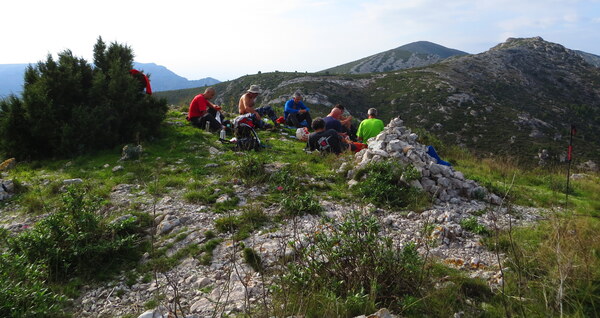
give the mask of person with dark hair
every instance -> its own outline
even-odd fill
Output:
[[[312,121],[312,129],[315,131],[309,135],[307,143],[307,148],[312,151],[317,150],[320,152],[329,152],[339,154],[348,149],[349,145],[343,141],[343,137],[338,134],[338,132],[333,129],[326,129],[326,125],[325,121],[321,118],[317,118]]]
[[[209,128],[212,132],[226,128],[215,118],[216,117],[207,110],[209,109],[214,110],[214,113],[221,110],[220,106],[212,104],[210,100],[215,96],[216,92],[214,88],[208,86],[203,94],[196,95],[190,104],[188,114],[187,120],[194,126],[202,129],[206,129],[206,123],[209,122]]]
[[[368,119],[363,120],[360,124],[358,128],[357,135],[359,141],[366,142],[369,138],[377,136],[384,128],[384,124],[381,120],[376,118],[377,116],[377,110],[374,108],[370,108],[368,111]]]
[[[311,124],[312,120],[309,112],[310,110],[302,101],[302,96],[299,92],[295,92],[291,99],[286,102],[284,108],[284,117],[287,125],[295,127],[302,127],[301,123],[306,120],[307,126]]]

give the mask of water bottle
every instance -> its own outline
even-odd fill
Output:
[[[205,129],[208,133],[210,130],[210,123],[211,122],[207,121],[205,127]]]
[[[225,128],[222,128],[220,132],[219,138],[221,139],[225,139],[226,137],[226,132]]]

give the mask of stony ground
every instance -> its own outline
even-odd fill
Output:
[[[542,211],[530,208],[513,207],[508,214],[506,208],[477,201],[462,202],[457,204],[446,203],[435,206],[421,213],[377,209],[370,205],[348,205],[327,201],[320,201],[325,210],[322,216],[307,215],[259,230],[242,242],[260,253],[267,272],[278,267],[283,257],[293,252],[290,241],[297,245],[306,244],[309,237],[316,231],[327,225],[341,221],[350,210],[357,210],[375,215],[382,223],[382,235],[391,237],[399,247],[412,241],[420,245],[419,251],[425,256],[437,258],[450,265],[465,270],[470,276],[484,278],[493,286],[497,286],[502,278],[499,272],[497,255],[485,249],[480,243],[480,236],[464,230],[459,224],[462,219],[476,216],[479,223],[491,228],[526,225],[542,217]],[[201,265],[197,259],[187,258],[174,268],[158,275],[158,282],[138,283],[128,287],[125,276],[103,286],[87,286],[75,302],[76,316],[89,317],[111,317],[129,314],[136,315],[143,311],[143,307],[159,293],[166,295],[164,312],[175,307],[174,296],[179,294],[181,308],[188,317],[211,317],[219,313],[233,314],[246,311],[252,306],[262,306],[269,301],[268,287],[270,278],[259,275],[244,262],[239,244],[233,244],[228,234],[221,234],[223,241],[215,250],[211,265]],[[224,215],[214,213],[211,207],[187,203],[177,194],[164,197],[154,205],[151,196],[137,190],[135,185],[120,185],[115,188],[111,196],[112,201],[126,203],[132,200],[141,202],[145,211],[156,215],[158,239],[158,247],[174,244],[166,254],[171,255],[190,244],[206,242],[205,231],[214,228],[214,220]],[[259,195],[265,190],[258,187],[247,189],[236,187],[236,196],[244,199],[251,195]],[[163,239],[171,233],[186,233],[185,239],[179,241],[174,237]],[[274,206],[265,210],[270,216],[279,213],[279,207]],[[241,212],[234,210],[233,214]]]

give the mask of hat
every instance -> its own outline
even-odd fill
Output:
[[[259,94],[261,93],[261,90],[259,86],[257,85],[251,85],[249,89],[248,88],[247,92]]]

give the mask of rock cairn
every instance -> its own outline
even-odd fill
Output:
[[[495,204],[501,204],[501,198],[479,185],[475,181],[466,179],[462,173],[448,166],[437,164],[437,160],[427,154],[427,146],[416,142],[419,136],[403,125],[403,121],[398,116],[390,122],[379,135],[368,140],[368,149],[363,149],[355,155],[356,167],[348,172],[348,178],[353,178],[358,170],[364,167],[369,163],[385,160],[396,160],[404,164],[412,164],[420,173],[420,179],[411,181],[411,186],[429,192],[436,200],[436,204],[445,202],[456,203],[473,199],[483,200]]]

